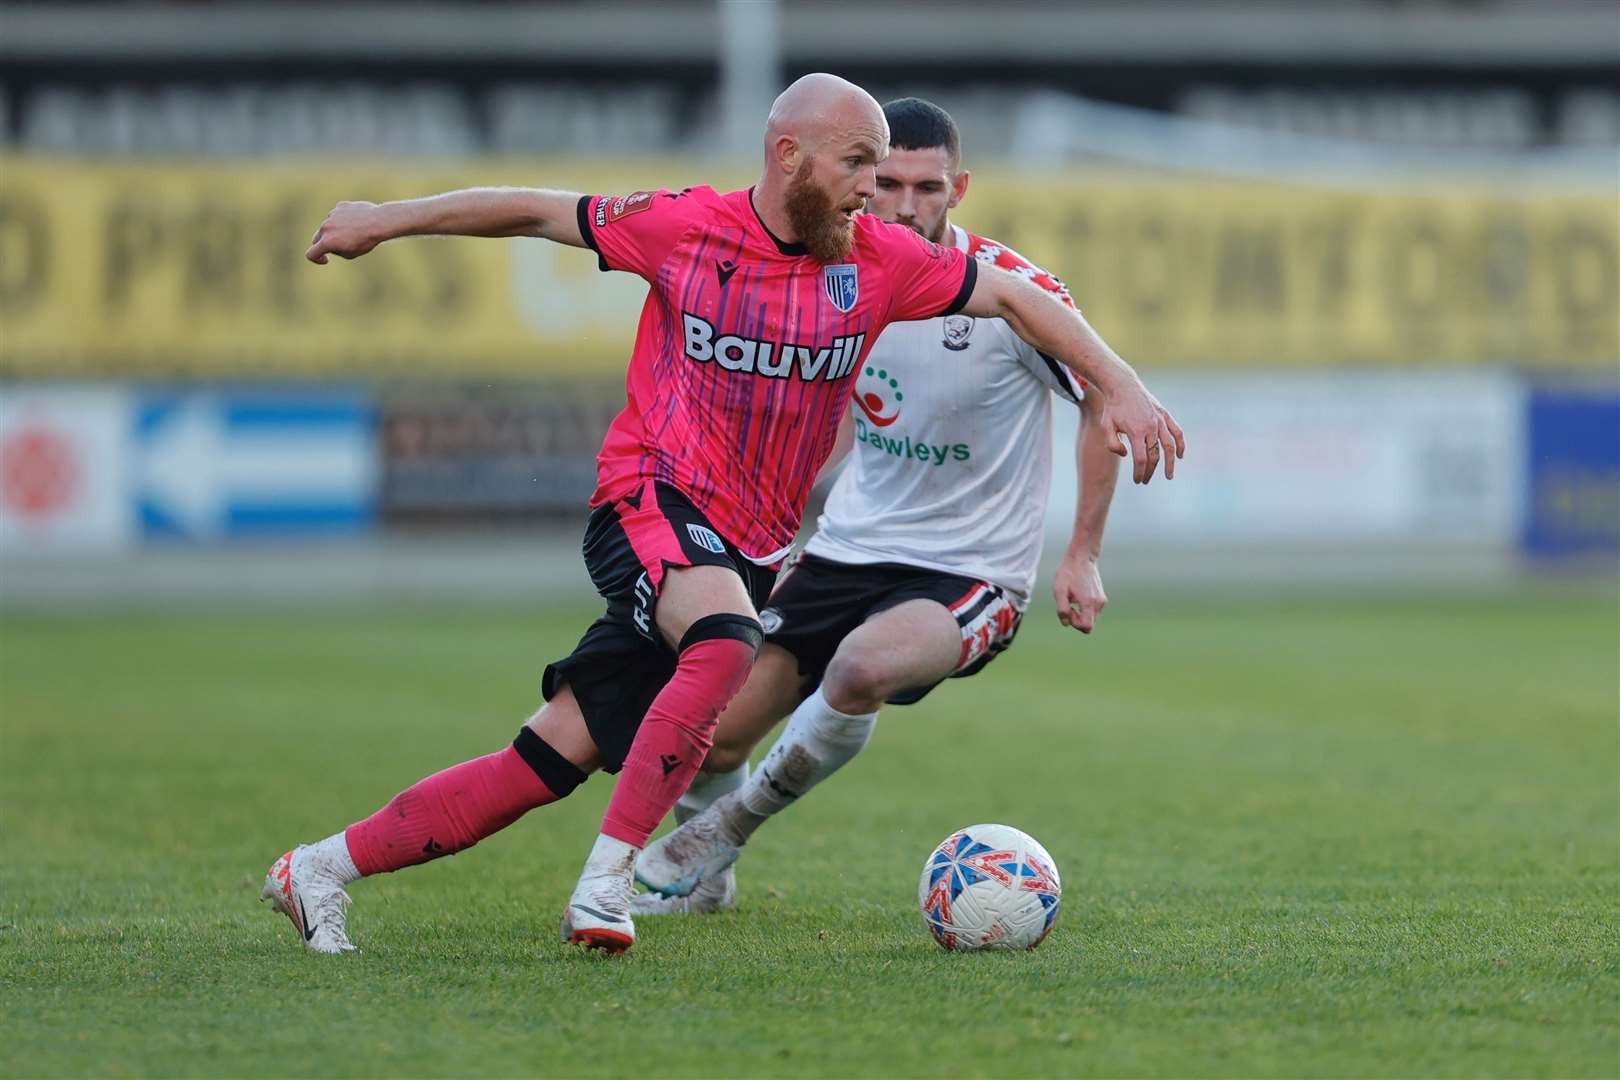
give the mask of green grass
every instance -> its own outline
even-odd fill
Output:
[[[980,677],[948,685],[918,707],[886,711],[871,749],[837,779],[763,831],[740,866],[740,910],[728,916],[642,921],[636,949],[613,961],[560,946],[556,922],[610,790],[604,777],[461,856],[356,886],[351,929],[363,952],[338,959],[304,955],[289,924],[255,902],[265,866],[290,843],[322,836],[375,808],[420,774],[503,745],[534,703],[541,664],[573,643],[586,609],[6,618],[0,621],[0,972],[4,1075],[204,1075],[1613,1076],[1620,1070],[1620,657],[1613,595],[1264,601],[1133,597],[1119,592],[1096,637],[1081,640],[1037,610],[1015,649]],[[929,849],[955,827],[990,819],[1028,828],[1055,854],[1065,878],[1064,912],[1050,940],[1032,955],[946,955],[931,942],[915,910],[916,876]]]

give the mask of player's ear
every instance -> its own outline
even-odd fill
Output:
[[[952,179],[950,197],[947,205],[948,209],[956,207],[963,199],[968,189],[970,178],[970,171],[962,170]]]
[[[798,169],[803,153],[803,148],[796,138],[791,135],[785,134],[778,136],[773,146],[777,166],[786,174],[790,176]]]

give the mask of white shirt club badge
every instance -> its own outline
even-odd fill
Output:
[[[845,313],[850,312],[856,304],[858,296],[857,267],[853,264],[832,264],[823,267],[823,276],[824,290],[829,299],[838,310]]]

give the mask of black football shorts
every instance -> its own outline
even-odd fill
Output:
[[[677,655],[662,639],[654,622],[657,600],[668,568],[698,565],[724,566],[740,576],[756,609],[768,598],[777,571],[751,562],[712,528],[702,513],[676,488],[650,480],[632,496],[597,507],[588,520],[583,541],[584,560],[594,586],[606,602],[606,611],[587,630],[571,654],[545,667],[541,694],[549,701],[564,685],[571,687],[607,772],[618,772],[651,702],[674,674]]]
[[[766,642],[786,649],[798,662],[806,695],[818,684],[844,637],[875,615],[912,599],[934,600],[952,612],[962,633],[962,650],[957,668],[948,678],[968,677],[983,669],[991,659],[1011,645],[1021,620],[1021,613],[1003,589],[987,581],[898,563],[848,564],[805,553],[785,571],[760,615]],[[890,698],[891,704],[912,704],[922,699],[937,683],[905,690]]]

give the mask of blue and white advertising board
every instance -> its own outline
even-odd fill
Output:
[[[142,537],[199,541],[362,533],[375,524],[379,469],[375,411],[368,397],[359,393],[266,390],[244,391],[187,391],[145,394],[138,399],[133,424],[132,500]]]
[[[375,406],[366,393],[324,389],[141,389],[129,387],[14,384],[0,387],[0,551],[24,556],[123,551],[140,542],[199,542],[344,536],[369,532],[376,523],[381,471]]]

